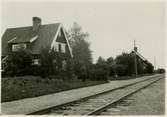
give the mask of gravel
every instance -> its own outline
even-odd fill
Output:
[[[113,107],[105,112],[101,113],[103,115],[164,115],[165,113],[165,79],[162,79],[157,82],[142,90],[134,94],[126,99],[122,101],[114,107]],[[118,111],[115,111],[116,110]]]

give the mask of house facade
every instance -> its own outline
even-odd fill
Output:
[[[4,63],[3,67],[2,65],[3,69],[5,66],[5,61],[10,53],[18,51],[20,49],[27,49],[33,56],[32,64],[35,65],[40,65],[40,56],[44,48],[49,48],[49,51],[54,51],[56,55],[57,54],[62,54],[60,55],[64,56],[62,61],[62,66],[64,66],[67,64],[66,61],[71,58],[73,57],[71,48],[70,47],[66,34],[61,23],[48,24],[42,25],[42,23],[41,18],[37,17],[33,17],[32,20],[33,25],[32,26],[22,27],[12,28],[8,28],[5,32],[2,37],[2,63]],[[53,61],[56,62],[56,60]]]

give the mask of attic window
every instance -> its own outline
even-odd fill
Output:
[[[67,44],[62,44],[62,53],[65,53],[66,45]]]
[[[12,47],[12,51],[15,52],[21,49],[25,49],[26,48],[26,44],[13,44]]]
[[[60,52],[65,53],[66,45],[67,44],[62,43],[58,43],[58,52]]]

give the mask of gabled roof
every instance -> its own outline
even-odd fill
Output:
[[[149,61],[138,52],[134,51],[130,52],[133,53],[137,54],[135,55],[137,56],[146,64],[151,64]]]
[[[37,31],[33,31],[33,27],[31,26],[27,27],[11,28],[7,29],[2,37],[2,56],[4,56],[8,55],[9,49],[8,44],[13,43],[34,43],[32,44],[31,44],[31,48],[32,54],[37,54],[41,53],[41,49],[45,47],[49,47],[51,44],[53,40],[58,33],[58,32],[62,26],[60,23],[54,23],[56,24],[52,24],[40,25],[39,29]],[[70,46],[67,39],[66,38],[67,44],[71,55],[72,57],[72,54]]]

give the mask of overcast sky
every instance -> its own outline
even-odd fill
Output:
[[[103,56],[101,57],[107,58],[111,56],[115,58],[115,57],[123,52],[130,52],[133,48],[133,40],[136,39],[136,44],[138,48],[139,53],[141,54],[151,62],[154,64],[154,55],[156,58],[156,65],[160,67],[165,67],[165,23],[164,2],[132,2],[128,1],[124,2],[71,2],[18,2],[3,2],[2,5],[2,35],[7,28],[14,27],[28,26],[32,25],[32,16],[38,16],[42,18],[42,24],[45,24],[61,22],[67,30],[72,26],[73,22],[78,22],[82,26],[83,30],[89,33],[90,35],[89,39],[91,43],[91,47],[90,47],[93,52],[93,58],[94,62],[97,60],[98,56]]]

